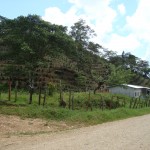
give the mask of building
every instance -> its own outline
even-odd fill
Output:
[[[138,98],[136,97],[148,95],[150,94],[150,89],[149,87],[145,87],[136,85],[125,84],[121,84],[123,85],[120,85],[109,87],[109,91],[110,93],[119,94],[127,95],[128,96]]]

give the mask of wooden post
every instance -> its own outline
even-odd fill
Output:
[[[29,98],[29,104],[32,104],[32,99],[34,88],[33,80],[32,80],[29,86],[29,95],[30,93]]]
[[[15,88],[15,102],[17,101],[18,93],[17,95],[18,91],[18,81],[16,81]]]
[[[126,105],[126,101],[124,97],[123,99],[123,104],[124,102],[123,106],[125,107]]]
[[[91,98],[91,93],[89,89],[89,93],[87,102],[86,106],[87,104],[86,108],[87,106],[87,111],[90,106],[91,111],[92,111]]]
[[[41,103],[41,86],[39,86],[39,106]]]
[[[137,101],[135,107],[136,108],[138,108],[139,103],[139,99],[137,98],[136,97]]]
[[[138,108],[139,105],[140,107],[140,97],[138,98],[137,99],[136,107],[134,108]]]
[[[148,107],[150,107],[150,98],[148,101]]]
[[[73,92],[71,100],[72,106],[72,110],[74,110],[74,94]]]
[[[69,90],[69,105],[68,106],[70,110],[71,107],[71,90]]]
[[[130,100],[130,104],[129,108],[132,108],[133,99],[135,98],[131,98]]]
[[[92,112],[92,108],[91,99],[91,92],[89,90],[89,106],[91,109]]]
[[[43,100],[43,107],[45,105],[46,101],[46,88],[45,90]]]
[[[133,107],[134,109],[136,107],[137,99],[138,98],[133,98],[134,102]]]
[[[61,79],[60,82],[60,104],[62,100],[62,90],[61,83]]]
[[[102,97],[102,95],[100,95],[100,99],[99,106],[101,110],[102,108],[102,112],[104,108],[104,101]]]
[[[147,103],[145,98],[144,101],[144,107],[147,107]]]
[[[8,84],[9,88],[8,95],[8,99],[10,102],[11,98],[11,86],[12,82],[9,80]]]

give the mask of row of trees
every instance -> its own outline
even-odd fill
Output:
[[[114,54],[114,55],[109,57],[109,59],[110,63],[111,63],[118,67],[119,66],[121,66],[127,69],[132,69],[130,70],[141,75],[146,78],[150,78],[150,73],[149,62],[141,59],[142,58],[139,58],[128,52],[126,54],[123,50],[122,55],[120,55]]]

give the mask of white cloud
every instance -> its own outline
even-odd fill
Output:
[[[124,5],[123,4],[119,4],[121,5],[118,5],[118,9],[121,14],[124,15],[125,15],[126,11],[126,9]]]
[[[149,47],[150,49],[150,45],[149,43],[147,49],[146,47],[146,52],[144,56],[143,55],[142,59],[147,60],[149,60],[150,62],[150,51]]]
[[[116,34],[112,34],[110,39],[106,42],[106,46],[107,46],[113,50],[117,51],[118,53],[119,51],[119,54],[123,52],[121,51],[123,51],[130,52],[128,51],[132,52],[137,49],[140,45],[140,43],[133,34],[131,34],[127,36],[124,37]]]
[[[128,14],[124,5],[122,4],[118,5],[118,9],[118,10],[114,10],[110,6],[110,4],[112,0],[93,0],[95,1],[89,0],[68,0],[68,2],[72,4],[72,5],[69,10],[65,11],[67,12],[62,12],[60,8],[54,7],[50,7],[45,10],[45,15],[44,13],[43,19],[52,23],[64,25],[69,27],[79,20],[80,18],[84,19],[89,26],[93,29],[94,29],[96,33],[98,36],[94,39],[93,40],[98,43],[107,48],[120,53],[124,50],[129,52],[133,52],[136,56],[136,52],[141,48],[145,47],[142,45],[143,41],[146,43],[150,43],[150,37],[149,39],[150,31],[150,8],[149,10],[150,6],[149,0],[138,0],[138,6],[136,12],[131,16],[126,17],[126,25],[123,26],[122,29],[126,29],[128,31],[129,35],[124,36],[118,35],[120,34],[115,33],[113,26],[114,21],[116,21],[117,17],[117,11],[120,10],[119,11],[123,16],[124,17]],[[147,48],[146,58],[150,57],[150,53]]]
[[[90,23],[90,26],[93,27],[97,34],[102,37],[107,33],[112,31],[112,24],[116,16],[116,12],[111,8],[110,9],[109,5],[111,1],[112,0],[104,0],[106,1],[97,0],[93,1],[89,0],[67,0],[72,3],[77,7],[80,8],[82,8],[84,14],[86,14],[86,18],[84,19],[88,22],[86,23]],[[94,19],[95,24],[92,24],[92,22]]]
[[[42,18],[47,21],[58,24],[69,26],[73,25],[76,22],[81,18],[85,20],[88,25],[93,29],[94,29],[98,36],[96,39],[97,39],[97,42],[102,43],[102,39],[106,36],[105,35],[113,30],[112,25],[113,22],[115,17],[116,17],[116,12],[111,8],[109,6],[111,0],[95,0],[94,2],[90,0],[68,0],[69,3],[73,4],[72,6],[67,12],[63,13],[59,8],[53,7],[48,8],[45,10],[45,14]]]
[[[131,30],[133,32],[134,32],[139,39],[144,39],[144,40],[149,42],[150,40],[149,36],[150,32],[150,18],[149,20],[150,16],[150,7],[149,0],[141,0],[139,3],[139,5],[134,15],[130,17],[127,17],[127,28]]]
[[[54,23],[60,25],[70,26],[79,19],[78,16],[76,16],[77,9],[74,7],[73,7],[70,9],[65,13],[62,12],[59,8],[55,7],[49,7],[51,8],[47,8],[45,11],[45,14],[42,18],[46,21],[48,21],[52,23]]]
[[[126,28],[135,35],[138,40],[141,41],[145,44],[145,48],[144,51],[147,50],[147,52],[145,54],[145,58],[148,59],[150,58],[150,54],[148,46],[149,48],[150,46],[150,37],[149,39],[150,31],[150,5],[149,0],[139,0],[139,4],[137,9],[133,16],[127,17],[127,23]]]

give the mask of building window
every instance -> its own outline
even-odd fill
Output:
[[[135,93],[135,98],[136,96],[136,91]]]

